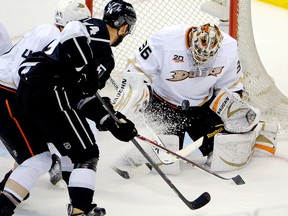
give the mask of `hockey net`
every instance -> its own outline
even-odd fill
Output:
[[[253,32],[251,14],[251,4],[250,0],[233,0],[227,3],[229,23],[221,21],[223,13],[220,17],[211,13],[204,12],[202,5],[212,1],[202,0],[178,0],[174,1],[170,0],[125,0],[132,4],[136,11],[137,15],[137,20],[136,29],[133,35],[126,37],[122,44],[113,50],[115,57],[116,66],[112,74],[115,81],[119,83],[127,62],[128,56],[135,50],[144,43],[147,38],[154,32],[166,26],[175,25],[182,23],[186,23],[195,26],[210,22],[220,26],[222,29],[238,40],[239,52],[245,77],[244,81],[245,89],[245,99],[254,106],[260,108],[263,120],[278,121],[281,127],[281,133],[288,134],[288,100],[286,96],[282,94],[276,86],[273,80],[266,71],[261,61],[257,51],[254,39]],[[93,17],[102,18],[103,14],[103,9],[109,0],[86,0],[87,5],[91,9]],[[210,8],[214,12],[216,8]],[[222,1],[217,0],[218,3]]]

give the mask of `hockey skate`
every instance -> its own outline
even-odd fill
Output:
[[[3,216],[12,216],[14,213],[14,209],[16,208],[15,204],[5,195],[6,194],[0,193],[0,215]]]
[[[50,179],[51,184],[55,185],[62,180],[62,176],[61,163],[60,156],[59,158],[56,154],[52,154],[52,165],[49,171]]]
[[[73,214],[72,215],[73,210],[73,206],[69,203],[67,207],[68,215],[69,216],[102,216],[106,215],[106,210],[103,208],[99,207],[98,208],[96,204],[92,204],[92,210],[87,213]]]
[[[12,216],[14,213],[14,211],[6,207],[4,207],[0,213],[0,215],[7,216]]]

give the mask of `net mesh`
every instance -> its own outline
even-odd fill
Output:
[[[286,96],[282,94],[275,84],[273,78],[269,76],[264,67],[262,63],[258,54],[254,39],[251,18],[251,7],[250,0],[241,0],[239,4],[238,11],[238,41],[239,53],[243,69],[245,76],[244,82],[246,97],[249,102],[254,106],[260,108],[263,120],[278,121],[281,127],[281,133],[288,134],[288,100]]]
[[[215,24],[218,24],[218,20],[209,15],[205,13],[200,11],[200,6],[204,1],[179,0],[176,4],[175,1],[167,0],[127,0],[127,2],[131,3],[135,9],[137,16],[137,20],[135,32],[131,35],[127,36],[123,42],[113,50],[115,56],[116,66],[113,72],[113,77],[117,78],[121,77],[126,65],[128,57],[132,52],[142,45],[149,36],[154,32],[166,26],[175,25],[182,23],[188,23],[192,25],[197,25],[202,24],[208,21],[214,21]],[[105,6],[108,2],[107,0],[95,0],[93,7],[93,17],[102,18],[103,14],[103,10]]]
[[[281,132],[288,133],[288,100],[286,96],[282,94],[276,86],[273,80],[266,71],[259,57],[254,40],[253,31],[251,20],[251,4],[250,0],[239,0],[238,13],[234,15],[238,17],[238,40],[239,52],[245,77],[244,81],[245,89],[245,98],[254,106],[260,108],[263,120],[278,121],[281,126]],[[126,65],[128,57],[134,50],[138,49],[152,33],[166,26],[176,25],[180,23],[187,23],[196,26],[210,22],[214,24],[219,25],[222,30],[226,27],[218,19],[200,10],[200,6],[208,0],[179,0],[175,1],[167,0],[125,0],[132,4],[136,11],[137,15],[137,19],[136,30],[132,36],[127,36],[123,42],[116,48],[113,48],[116,66],[112,74],[115,81],[119,83]],[[93,17],[102,18],[103,14],[103,10],[108,1],[106,0],[94,0],[93,5]]]

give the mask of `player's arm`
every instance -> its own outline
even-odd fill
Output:
[[[65,27],[61,33],[61,36],[59,41],[60,45],[58,45],[60,58],[62,59],[70,65],[75,68],[76,72],[75,74],[64,74],[65,77],[71,77],[75,76],[76,85],[82,92],[84,96],[90,96],[94,95],[99,88],[99,79],[98,74],[102,71],[101,63],[96,62],[93,58],[93,53],[90,46],[90,36],[85,26],[81,23],[77,21],[70,21]],[[65,70],[64,68],[63,73],[66,71],[70,72],[70,70]]]
[[[137,135],[137,130],[133,122],[128,119],[120,112],[116,112],[113,107],[108,97],[103,97],[102,99],[114,114],[121,122],[116,122],[110,115],[104,107],[101,101],[95,96],[88,98],[86,98],[79,103],[77,107],[84,116],[89,119],[95,122],[96,126],[99,131],[106,131],[108,130],[118,139],[125,142],[129,141]]]
[[[78,71],[92,60],[92,53],[91,49],[89,45],[89,39],[90,37],[88,32],[86,28],[83,24],[78,21],[72,21],[67,24],[63,30],[60,35],[59,44],[60,42],[59,51],[62,58],[66,58],[76,69]]]

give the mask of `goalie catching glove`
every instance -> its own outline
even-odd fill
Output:
[[[115,115],[119,120],[121,122],[116,122],[109,114],[103,117],[101,121],[100,122],[100,127],[98,127],[98,129],[104,131],[109,130],[115,137],[121,141],[127,142],[133,139],[138,133],[133,122],[132,122],[128,119],[122,113],[118,112],[116,112]]]
[[[225,130],[232,133],[245,133],[250,131],[259,123],[260,119],[260,110],[256,108],[241,100],[240,96],[236,93],[233,93],[227,89],[222,89],[211,103],[210,107],[217,115],[221,117],[222,121],[223,121]]]

